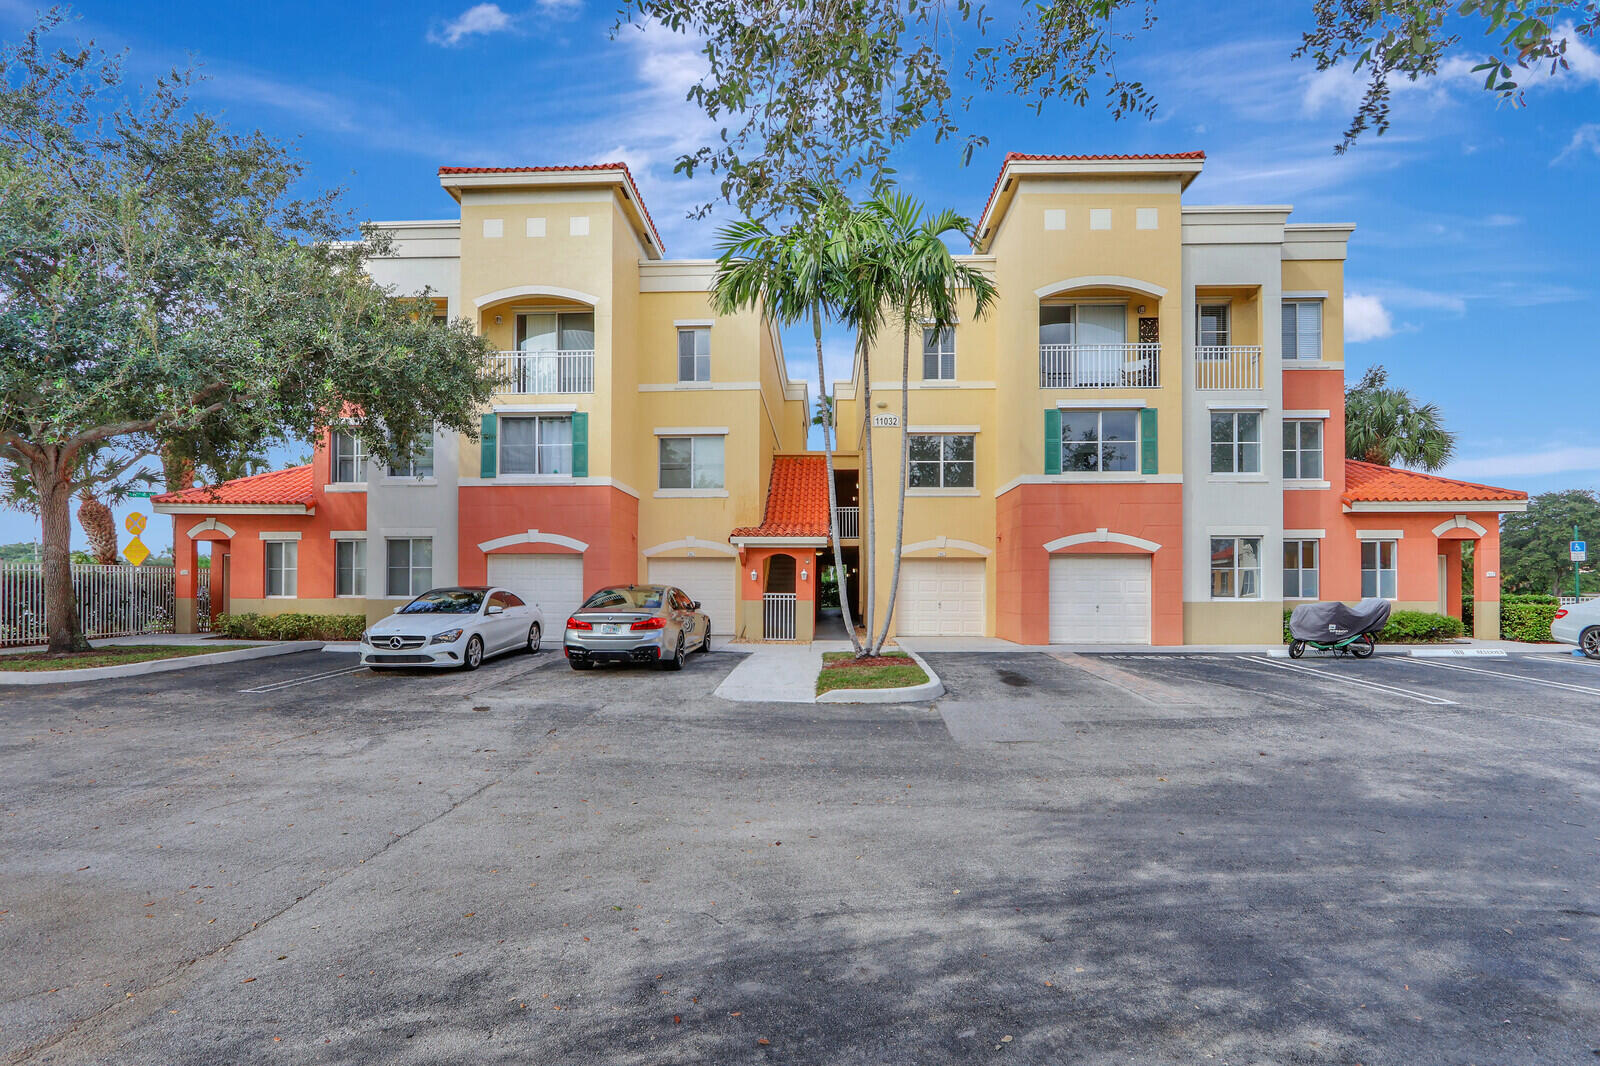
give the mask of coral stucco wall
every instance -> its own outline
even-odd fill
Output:
[[[493,486],[463,486],[459,491],[459,535],[458,572],[462,585],[487,583],[487,556],[478,544],[531,530],[573,538],[588,545],[584,554],[584,590],[586,594],[606,585],[632,583],[638,581],[638,499],[612,486]],[[556,545],[521,544],[500,551],[543,552],[571,551]]]

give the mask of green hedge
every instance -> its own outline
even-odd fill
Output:
[[[1400,610],[1392,612],[1389,621],[1378,637],[1379,643],[1434,643],[1448,641],[1461,637],[1465,630],[1462,622],[1452,617],[1426,612]],[[1283,623],[1283,638],[1285,643],[1291,643],[1292,637],[1288,626],[1293,608],[1284,610]]]
[[[1501,638],[1509,640],[1528,642],[1548,642],[1553,639],[1549,629],[1560,604],[1555,597],[1546,595],[1508,594],[1502,596],[1500,608]]]
[[[367,625],[366,616],[361,614],[332,614],[288,613],[272,615],[243,613],[220,615],[217,624],[218,631],[231,638],[259,640],[303,640],[348,641],[358,640]]]

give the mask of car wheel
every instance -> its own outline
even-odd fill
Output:
[[[534,623],[530,627],[527,637],[527,651],[531,654],[537,654],[540,649],[542,634],[540,624]]]
[[[1292,659],[1301,659],[1306,649],[1306,642],[1301,640],[1293,640],[1289,647],[1289,654]]]
[[[1588,658],[1595,659],[1600,659],[1600,626],[1593,626],[1584,630],[1579,636],[1579,647]]]
[[[480,636],[473,635],[469,640],[465,648],[462,665],[465,670],[476,670],[482,663],[484,655],[484,646]]]
[[[682,670],[686,660],[686,653],[684,640],[682,634],[680,633],[675,650],[672,657],[663,663],[665,669],[673,671]]]
[[[702,654],[710,652],[712,639],[708,626],[701,643],[699,650]]]
[[[1357,659],[1368,659],[1375,653],[1375,640],[1371,634],[1364,634],[1349,646],[1351,652]]]

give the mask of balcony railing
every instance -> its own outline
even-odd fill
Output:
[[[838,533],[840,539],[859,539],[859,506],[840,506],[835,508],[835,514],[837,519]]]
[[[1258,346],[1227,346],[1201,345],[1195,347],[1195,387],[1200,390],[1257,390],[1262,388],[1262,348]]]
[[[521,394],[577,394],[594,392],[595,372],[594,350],[556,350],[526,351],[497,351],[491,357],[491,366],[503,377],[505,391]]]
[[[1040,344],[1040,385],[1044,388],[1154,388],[1160,385],[1159,374],[1161,345],[1157,343],[1123,343],[1119,344]]]

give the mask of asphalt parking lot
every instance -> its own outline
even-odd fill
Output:
[[[1600,1036],[1600,823],[1600,667],[1568,658],[1322,661],[1227,655],[929,654],[949,693],[927,708],[729,704],[710,695],[737,655],[695,656],[680,675],[635,669],[574,673],[549,652],[492,661],[474,674],[371,674],[346,655],[310,653],[114,682],[4,692],[0,713],[0,1058],[15,1063],[1053,1063],[1565,1063],[1594,1060]]]

